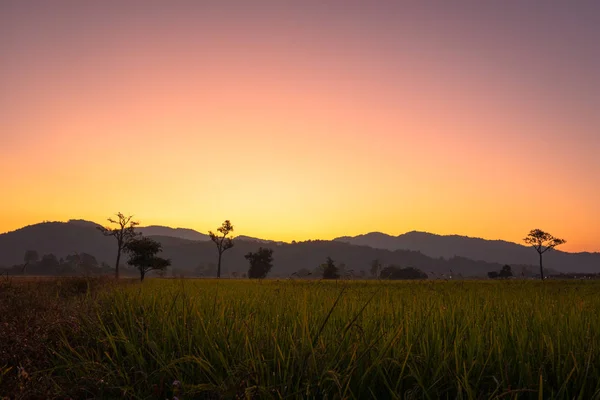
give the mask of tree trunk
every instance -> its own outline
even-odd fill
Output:
[[[141,282],[143,282],[145,277],[145,272],[141,270],[140,273]]]
[[[120,248],[119,246],[116,260],[115,273],[115,278],[118,280],[120,276],[119,271],[119,267],[121,255],[121,246]]]
[[[540,271],[541,279],[543,282],[544,278],[543,266],[542,259],[542,253],[539,254],[540,262]]]
[[[217,274],[217,278],[220,278],[221,272],[221,264],[222,252],[219,251],[218,266]]]

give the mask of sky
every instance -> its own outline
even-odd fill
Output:
[[[238,234],[281,240],[327,239],[376,231],[397,235],[412,230],[519,241],[534,227],[566,239],[565,251],[600,251],[600,1],[311,1],[57,1],[0,0],[0,233],[45,220],[87,219],[100,222],[117,212],[132,214],[144,225],[156,224],[192,228],[205,233],[230,218]]]

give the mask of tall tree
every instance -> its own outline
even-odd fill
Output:
[[[23,265],[21,273],[25,274],[26,267],[31,264],[37,263],[39,260],[39,255],[37,251],[33,250],[28,250],[25,252],[24,259],[24,265]]]
[[[544,280],[543,261],[543,254],[550,250],[551,250],[560,245],[566,243],[566,240],[554,237],[550,234],[539,229],[531,230],[527,237],[523,239],[525,243],[533,247],[539,254],[540,272],[541,279]]]
[[[218,253],[217,278],[220,278],[221,272],[221,266],[222,256],[224,252],[234,246],[233,239],[228,237],[227,237],[230,233],[234,231],[234,228],[228,219],[217,230],[218,234],[217,234],[209,230],[209,235],[211,240],[217,245]]]
[[[261,279],[265,278],[273,267],[273,250],[271,249],[259,247],[258,252],[250,252],[245,255],[245,258],[249,261],[250,265],[248,272],[248,278]]]
[[[379,273],[379,272],[382,268],[382,266],[381,262],[377,259],[376,259],[372,261],[370,267],[370,272],[373,277],[378,277]]]
[[[137,268],[140,273],[140,278],[142,282],[149,271],[156,270],[163,271],[171,264],[170,260],[155,256],[162,251],[162,246],[159,242],[147,237],[141,237],[132,240],[127,243],[124,248],[126,252],[130,254],[130,259],[128,260],[128,264]]]
[[[499,273],[498,276],[501,278],[508,278],[513,277],[513,274],[512,269],[510,265],[504,265],[502,269]]]
[[[133,216],[126,216],[120,212],[116,214],[116,219],[112,218],[108,218],[108,221],[112,224],[117,226],[115,227],[97,227],[105,236],[111,236],[115,238],[117,242],[117,254],[115,266],[115,278],[119,279],[120,275],[119,270],[121,256],[122,252],[126,245],[138,235],[135,231],[135,227],[139,225],[139,222],[133,220]]]
[[[326,263],[322,264],[321,269],[322,267],[322,275],[323,279],[339,279],[340,277],[339,271],[337,265],[336,267],[334,260],[330,258],[332,257],[327,257]]]

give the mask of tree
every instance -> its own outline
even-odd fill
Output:
[[[162,251],[162,246],[159,242],[147,237],[141,237],[129,241],[125,246],[124,250],[130,254],[129,265],[133,266],[139,270],[142,283],[147,273],[153,270],[163,270],[170,266],[171,264],[170,260],[155,256]]]
[[[335,264],[334,260],[329,257],[327,257],[326,263],[321,265],[323,279],[339,279],[340,276],[339,271]]]
[[[376,259],[371,262],[370,271],[370,272],[373,277],[377,277],[379,276],[379,272],[382,268],[382,266],[381,262],[377,259]]]
[[[258,251],[254,253],[250,252],[245,255],[245,258],[249,261],[250,265],[248,272],[248,277],[252,279],[261,279],[265,278],[273,267],[273,250],[271,249],[259,247]]]
[[[535,229],[530,231],[529,235],[523,239],[525,243],[533,247],[539,254],[540,272],[541,279],[544,280],[543,263],[543,254],[550,250],[551,250],[560,245],[566,243],[566,240],[554,237],[550,234],[539,229]]]
[[[210,230],[209,233],[210,239],[217,245],[218,253],[217,278],[220,278],[221,272],[221,262],[223,253],[234,246],[233,239],[227,237],[230,233],[234,231],[234,228],[228,219],[217,230],[221,235],[216,234]]]
[[[94,256],[84,252],[85,253],[76,253],[72,254],[66,256],[65,260],[61,263],[63,266],[63,273],[81,273],[85,275],[95,274],[101,272],[97,261]]]
[[[490,279],[497,279],[499,275],[497,271],[489,271],[491,272],[487,272],[489,273],[487,274]]]
[[[45,275],[52,275],[56,274],[60,267],[60,264],[58,259],[53,253],[43,255],[41,259],[37,264],[36,268],[39,272],[38,273]]]
[[[23,265],[21,273],[24,274],[25,272],[26,267],[31,264],[37,263],[39,260],[39,254],[34,250],[27,250],[24,255],[24,265]]]
[[[498,277],[503,278],[508,278],[513,276],[512,269],[510,265],[505,265],[500,272],[499,271]]]
[[[115,238],[117,242],[117,254],[115,266],[115,278],[119,280],[119,269],[121,256],[122,252],[126,245],[139,235],[135,232],[135,227],[139,225],[139,222],[132,220],[134,216],[126,216],[120,212],[116,214],[117,219],[109,218],[107,219],[111,223],[118,226],[114,228],[108,227],[97,227],[105,236],[111,236]]]

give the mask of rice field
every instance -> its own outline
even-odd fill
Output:
[[[591,281],[455,281],[412,282],[264,280],[171,280],[151,279],[143,283],[112,288],[89,300],[89,308],[78,316],[78,329],[65,331],[52,350],[52,367],[45,371],[57,387],[68,387],[73,398],[191,399],[246,398],[269,399],[481,399],[496,398],[543,399],[550,398],[587,399],[600,398],[600,283]]]

